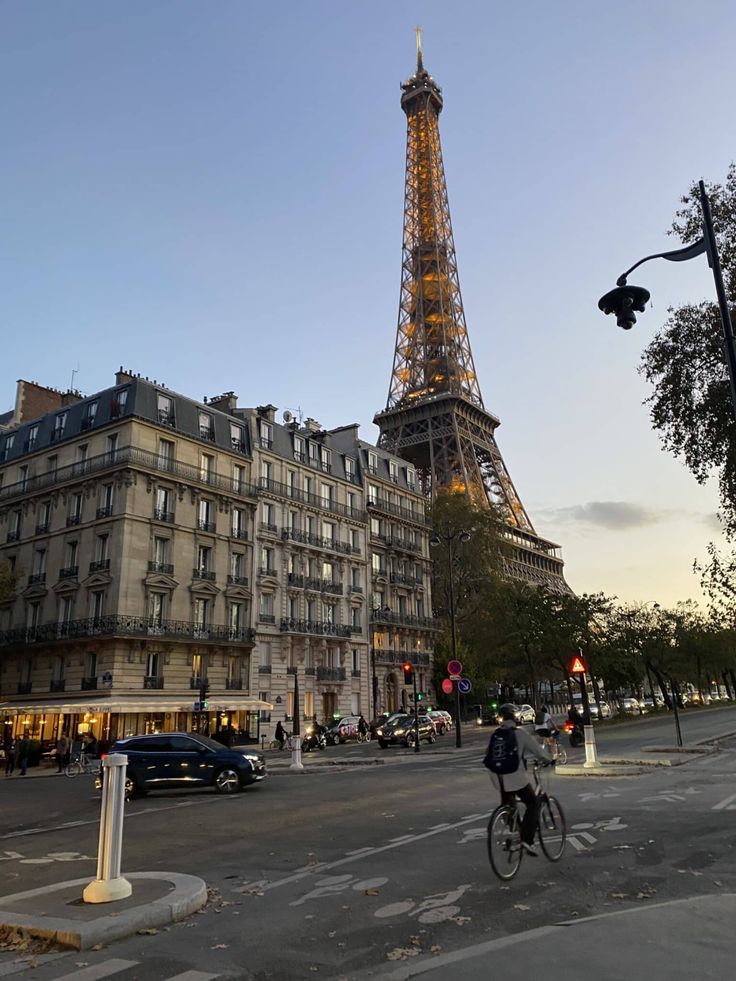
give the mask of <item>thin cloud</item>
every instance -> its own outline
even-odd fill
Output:
[[[594,501],[569,507],[548,510],[546,516],[550,522],[588,525],[618,531],[654,525],[661,520],[661,513],[632,503],[620,501]]]

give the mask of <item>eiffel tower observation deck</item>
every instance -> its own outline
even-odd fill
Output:
[[[393,368],[386,408],[373,419],[380,430],[379,445],[413,463],[426,495],[433,500],[440,491],[465,492],[476,508],[499,507],[509,548],[506,574],[568,593],[559,546],[538,536],[508,473],[494,435],[500,421],[484,407],[469,341],[459,281],[439,132],[439,115],[443,107],[442,89],[424,68],[420,34],[417,30],[417,71],[402,84],[401,106],[407,117],[407,143],[400,307]]]

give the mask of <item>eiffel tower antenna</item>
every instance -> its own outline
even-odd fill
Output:
[[[417,28],[417,71],[402,84],[401,106],[407,117],[407,137],[401,287],[393,370],[385,409],[373,418],[380,431],[379,444],[414,464],[425,492],[432,501],[442,491],[464,492],[476,508],[499,507],[511,550],[506,562],[508,575],[544,584],[558,591],[568,591],[558,546],[538,536],[507,471],[494,435],[501,422],[484,407],[470,346],[460,288],[439,132],[439,116],[443,107],[442,89],[423,67],[421,29]]]

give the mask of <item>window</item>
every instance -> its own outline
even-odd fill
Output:
[[[242,670],[243,662],[241,657],[237,656],[232,656],[228,658],[227,669],[227,678],[228,686],[232,688],[239,688],[242,684]]]
[[[65,624],[70,622],[72,618],[73,604],[73,598],[68,596],[62,596],[59,601],[58,623]]]
[[[173,493],[170,489],[162,487],[157,487],[156,492],[154,515],[155,519],[162,521],[173,522]]]
[[[106,446],[106,452],[109,462],[114,462],[116,458],[118,443],[118,433],[113,433],[107,437]]]
[[[65,430],[68,413],[65,411],[56,415],[54,425],[54,427],[51,438],[52,442],[62,438]]]
[[[351,652],[351,669],[354,673],[361,670],[360,650],[354,647]]]
[[[244,557],[243,553],[237,552],[233,552],[231,555],[231,577],[237,582],[242,579],[244,570]]]
[[[300,531],[300,517],[299,512],[295,511],[290,511],[288,521],[289,519],[289,528],[293,531]]]
[[[194,654],[192,660],[192,669],[193,681],[196,682],[197,686],[206,678],[206,658],[200,654]]]
[[[27,482],[28,476],[28,465],[24,465],[18,468],[18,482],[21,486],[21,490],[25,490]]]
[[[350,481],[354,483],[356,474],[356,469],[355,460],[349,457],[345,457],[345,468],[346,478]]]
[[[415,470],[411,467],[407,467],[406,472],[407,485],[411,488],[414,489],[416,485],[416,474]]]
[[[55,475],[58,469],[58,456],[54,455],[48,457],[48,471],[51,475]]]
[[[211,572],[212,556],[213,551],[211,547],[201,545],[198,546],[197,559],[197,568],[200,574]]]
[[[273,593],[266,593],[261,593],[260,600],[259,615],[261,619],[273,619],[274,601]]]
[[[267,487],[272,480],[273,476],[273,464],[269,461],[261,460],[261,485]]]
[[[45,578],[46,556],[46,549],[44,548],[35,549],[33,561],[33,575],[36,579],[36,581],[40,581]]]
[[[368,504],[378,504],[379,500],[379,490],[377,486],[369,483],[368,490]]]
[[[41,601],[34,601],[29,603],[28,604],[26,614],[26,624],[27,628],[34,629],[39,626],[41,618]]]
[[[213,417],[208,413],[200,410],[198,414],[199,432],[200,438],[211,441],[214,441],[214,426]]]
[[[200,479],[204,482],[211,483],[214,473],[214,466],[215,460],[213,456],[208,454],[202,453],[200,460]]]
[[[81,430],[84,431],[90,429],[94,424],[99,403],[98,400],[94,400],[94,401],[87,403],[84,416],[81,425]]]
[[[169,540],[162,537],[154,537],[154,562],[156,567],[156,571],[164,571],[163,568],[167,563],[169,544]]]
[[[358,529],[351,529],[350,534],[350,538],[351,550],[355,552],[360,552],[360,533]]]
[[[104,610],[104,590],[97,591],[93,591],[90,595],[90,617],[96,620],[102,617]]]
[[[347,497],[347,503],[350,513],[355,514],[359,509],[359,495],[353,492],[348,492]]]
[[[29,428],[27,446],[27,450],[31,451],[34,449],[38,439],[39,428],[39,424],[34,424]]]
[[[41,534],[45,533],[49,530],[51,513],[51,503],[47,501],[42,503],[39,508],[36,532],[37,534]]]
[[[261,448],[271,449],[273,445],[273,426],[268,422],[264,420],[259,420],[259,440]]]
[[[309,441],[308,445],[309,457],[309,463],[315,466],[319,464],[320,456],[320,448],[318,444],[313,441]]]
[[[233,451],[244,453],[246,448],[245,445],[245,436],[243,427],[242,427],[232,422],[230,424],[230,430],[231,444]]]
[[[15,541],[19,540],[21,533],[22,513],[21,509],[15,509],[12,513],[9,519],[7,541]]]
[[[323,622],[331,624],[335,624],[335,606],[332,604],[322,604],[322,616]]]
[[[246,489],[246,468],[240,465],[233,465],[233,491],[236,493],[245,493]]]
[[[159,677],[159,672],[160,656],[159,652],[148,652],[146,660],[146,673],[147,677]]]
[[[286,475],[287,479],[287,495],[290,497],[294,497],[298,485],[297,482],[297,476],[296,472],[292,470],[288,470]]]
[[[109,534],[102,534],[96,536],[96,545],[95,549],[96,561],[100,563],[108,561],[108,554]]]
[[[270,641],[265,641],[260,644],[260,664],[270,666],[272,663],[272,645]],[[263,700],[269,700],[267,698]]]
[[[230,630],[236,633],[242,631],[244,622],[243,611],[244,604],[239,602],[234,602],[230,604],[229,613],[229,624]]]
[[[368,456],[368,469],[369,473],[376,474],[378,473],[378,457],[376,453],[372,451],[369,451]]]
[[[127,403],[128,393],[128,388],[123,388],[114,393],[110,409],[110,415],[112,419],[124,414]]]
[[[154,591],[149,594],[148,611],[148,615],[151,625],[160,626],[164,619],[165,595]]]
[[[304,438],[295,434],[294,437],[294,459],[301,462],[306,462],[306,447]]]
[[[65,660],[63,656],[58,655],[54,658],[52,672],[52,681],[58,683],[64,681],[65,675]]]
[[[246,513],[244,509],[238,508],[232,508],[232,536],[239,539],[247,539],[246,524]]]
[[[274,549],[269,547],[261,547],[261,569],[263,573],[274,574],[275,570],[274,559]]]
[[[334,564],[329,561],[324,561],[322,564],[322,577],[324,581],[330,582],[334,582]]]
[[[381,520],[375,517],[371,517],[370,521],[370,525],[371,535],[376,536],[380,536],[381,532]]]
[[[381,559],[381,554],[373,552],[371,557],[372,565],[372,570],[375,575],[382,573],[385,571],[382,566]]]
[[[327,448],[323,446],[321,449],[320,458],[321,468],[323,472],[330,473],[332,469],[331,458],[331,451]]]
[[[270,710],[261,710],[259,717],[261,721],[268,722],[271,720],[271,714]],[[268,702],[270,694],[268,690],[263,691],[259,691],[259,698],[261,701]],[[262,659],[261,663],[265,663]]]
[[[2,452],[0,455],[0,459],[3,460],[7,459],[8,456],[13,447],[15,439],[15,435],[14,433],[7,436],[4,443]]]
[[[332,509],[334,502],[334,487],[325,483],[321,483],[320,486],[321,506]]]
[[[330,542],[334,542],[335,538],[335,525],[332,523],[324,520],[321,525],[321,533],[323,538]]]
[[[98,519],[112,516],[113,510],[113,505],[114,485],[112,483],[104,485],[101,489],[100,503],[97,512]]]
[[[163,394],[159,393],[157,397],[158,418],[160,424],[174,427],[175,422],[173,408],[173,402],[171,398]]]
[[[299,619],[299,599],[296,595],[289,598],[289,615],[292,620]]]
[[[208,627],[210,620],[210,600],[205,598],[196,598],[194,605],[194,611],[195,629],[202,630]],[[194,656],[196,660],[197,655]],[[192,672],[196,674],[198,672]]]
[[[173,441],[163,439],[159,439],[159,447],[158,451],[159,459],[159,464],[166,470],[170,470],[174,459],[175,449],[175,445]]]
[[[83,504],[83,496],[81,493],[77,493],[72,496],[70,504],[69,523],[72,524],[77,524],[81,521]]]
[[[310,598],[307,603],[307,618],[310,622],[314,622],[316,619],[316,602]]]
[[[77,564],[77,553],[78,545],[77,541],[67,541],[65,548],[65,560],[66,568],[69,569],[75,568]]]
[[[352,607],[351,610],[351,626],[354,628],[361,628],[361,607]]]
[[[351,573],[351,587],[356,591],[360,590],[361,586],[361,568],[352,568]]]
[[[304,476],[303,486],[304,492],[308,500],[310,501],[313,494],[314,488],[314,482],[313,478],[309,476]]]
[[[389,472],[390,480],[394,483],[398,483],[399,477],[399,467],[396,461],[391,460],[389,463]]]
[[[199,529],[211,532],[215,530],[214,522],[212,521],[213,513],[213,506],[211,501],[205,499],[199,501],[199,516],[198,525]]]

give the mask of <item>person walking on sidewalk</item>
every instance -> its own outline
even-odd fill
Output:
[[[279,749],[283,751],[286,738],[286,733],[282,724],[279,719],[276,726],[274,736],[275,740],[279,743]]]
[[[64,769],[68,762],[69,756],[69,739],[64,731],[56,742],[56,750],[57,773],[63,773]]]
[[[5,766],[5,776],[8,777],[14,772],[16,760],[16,744],[15,740],[12,736],[5,740],[4,748],[6,765]]]
[[[27,769],[30,750],[30,741],[26,732],[24,734],[17,747],[17,760],[21,776],[25,776]]]

